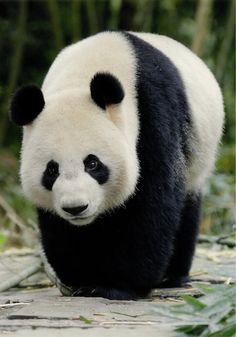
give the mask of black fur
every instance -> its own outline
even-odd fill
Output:
[[[106,106],[110,105],[111,104],[117,104],[121,102],[123,100],[124,96],[124,91],[121,84],[118,79],[114,76],[108,73],[97,73],[92,79],[90,84],[91,96],[95,103],[100,107],[105,110]]]
[[[45,104],[43,94],[40,88],[35,85],[27,85],[17,90],[12,99],[10,105],[10,119],[17,125],[21,126],[26,125],[32,122],[39,114],[43,109]]]
[[[107,166],[103,163],[100,161],[98,157],[92,154],[90,154],[85,158],[84,163],[85,167],[85,171],[89,174],[101,185],[107,182],[109,178],[109,170]],[[96,169],[92,170],[88,168],[88,164],[92,161],[94,161],[94,159],[97,163],[97,165]]]
[[[112,212],[101,215],[91,225],[80,227],[73,226],[58,216],[42,209],[38,210],[40,228],[42,237],[42,241],[48,260],[63,283],[78,290],[78,295],[91,296],[95,295],[115,299],[132,299],[147,295],[148,291],[152,288],[159,285],[166,278],[169,265],[175,251],[180,244],[184,254],[178,253],[177,262],[180,266],[178,274],[173,271],[173,277],[186,277],[190,267],[196,233],[196,219],[190,224],[191,229],[186,241],[181,239],[186,227],[183,223],[187,224],[190,220],[188,215],[198,213],[198,207],[193,205],[191,212],[187,212],[189,200],[185,191],[185,165],[190,147],[188,141],[191,127],[187,102],[183,85],[177,70],[167,57],[147,43],[134,36],[124,33],[135,52],[138,63],[137,95],[140,124],[140,132],[137,150],[140,163],[140,177],[137,187],[136,194],[125,203],[125,207],[119,207]]]
[[[42,184],[47,190],[51,191],[54,184],[56,180],[59,175],[59,164],[56,162],[52,160],[50,161],[49,161],[45,170],[42,177]]]
[[[169,265],[168,269],[166,273],[166,279],[161,286],[170,287],[174,287],[183,286],[190,281],[188,273],[190,269],[195,248],[197,233],[198,235],[198,227],[200,218],[201,204],[201,194],[188,194],[185,200],[185,206],[182,212],[180,225],[176,235],[174,252]]]

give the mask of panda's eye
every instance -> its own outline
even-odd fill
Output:
[[[85,166],[86,170],[93,171],[97,169],[98,165],[98,161],[96,159],[92,159],[88,161],[85,163]]]
[[[53,178],[58,176],[59,174],[59,167],[58,162],[57,164],[54,160],[50,161],[47,165],[46,172],[47,176]]]

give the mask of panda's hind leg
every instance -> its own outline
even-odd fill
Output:
[[[174,250],[169,264],[164,282],[160,285],[163,287],[177,287],[186,285],[189,281],[189,273],[191,266],[195,248],[199,225],[200,220],[201,202],[201,193],[195,194],[192,193],[187,195],[185,202],[184,208],[182,213],[180,225],[176,236]]]

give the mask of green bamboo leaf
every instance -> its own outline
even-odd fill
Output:
[[[182,316],[182,312],[186,313],[189,310],[190,315],[186,325],[181,327],[176,330],[185,334],[185,336],[212,337],[231,337],[236,336],[235,309],[235,295],[236,289],[235,285],[216,285],[213,287],[211,292],[209,288],[207,295],[203,296],[200,301],[188,295],[182,296],[186,303],[185,305],[179,306],[171,310],[176,313],[176,317]],[[200,321],[205,319],[205,323]],[[187,323],[191,320],[192,320],[191,324]],[[177,337],[184,337],[182,335]]]
[[[82,321],[87,324],[91,324],[92,322],[92,320],[90,320],[81,315],[79,317],[80,322],[81,321]]]
[[[193,282],[193,286],[197,288],[202,291],[202,292],[207,294],[209,293],[213,293],[214,291],[214,289],[208,285],[207,285],[204,283],[197,282]]]
[[[167,317],[174,320],[174,321],[178,321],[189,322],[189,324],[190,326],[193,322],[199,324],[208,324],[205,319],[197,314],[193,313],[189,311],[184,311],[174,310],[174,308],[167,308],[169,307],[164,308],[160,308],[156,306],[151,310],[152,314],[154,312],[162,316]]]
[[[201,312],[202,315],[214,320],[214,322],[218,322],[228,314],[231,310],[231,305],[228,300],[228,299],[222,299],[218,301],[217,301],[213,304],[204,308]]]
[[[184,337],[185,336],[189,334],[193,335],[200,336],[200,332],[201,333],[205,330],[208,325],[185,325],[187,326],[182,326],[177,328],[176,331],[180,332],[184,332],[185,333]],[[179,334],[178,337],[180,337]],[[196,334],[197,332],[197,335]]]
[[[229,302],[233,304],[236,300],[235,297],[236,289],[236,285],[228,285],[223,284],[215,286],[214,290],[215,291],[210,294],[206,295],[202,300],[207,306],[212,305],[217,302],[226,298]]]
[[[208,333],[203,335],[202,337],[235,337],[236,333],[236,323],[229,325],[225,327],[224,328],[214,332],[215,333]]]
[[[203,303],[197,299],[191,296],[187,295],[183,295],[182,297],[186,302],[187,303],[196,309],[197,309],[197,311],[204,309],[206,306],[207,305]]]
[[[230,314],[229,317],[226,318],[225,323],[230,325],[231,324],[235,324],[236,320],[235,312],[235,308]]]

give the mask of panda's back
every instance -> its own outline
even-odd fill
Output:
[[[218,84],[211,72],[201,59],[182,44],[170,38],[165,36],[147,33],[131,33],[142,39],[163,53],[175,66],[182,80],[188,104],[189,113],[191,120],[192,128],[191,139],[192,155],[189,162],[189,166],[187,172],[187,190],[193,190],[201,189],[206,179],[213,169],[217,151],[217,147],[222,135],[224,118],[223,98]]]

